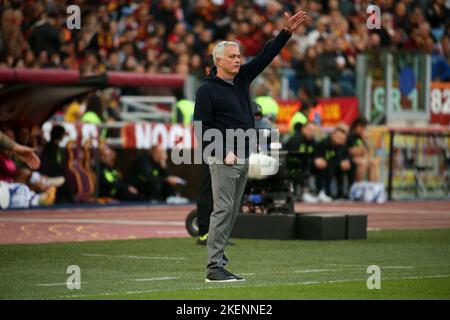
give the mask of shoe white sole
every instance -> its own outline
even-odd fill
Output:
[[[235,282],[242,282],[247,280],[244,279],[237,279],[221,280],[215,280],[205,279],[205,282],[214,283],[218,283]]]

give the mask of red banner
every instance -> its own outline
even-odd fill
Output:
[[[344,122],[350,125],[353,120],[358,117],[359,113],[358,106],[358,101],[356,97],[337,97],[333,98],[327,98],[317,99],[318,105],[310,111],[309,119],[313,121],[320,122],[321,126],[330,127],[336,126],[339,122]],[[276,124],[281,132],[287,132],[288,130],[289,122],[295,112],[301,109],[300,101],[295,100],[278,100],[279,110],[276,120]]]
[[[446,126],[450,125],[450,83],[433,82],[431,83],[430,102],[430,122],[436,124],[446,125]]]
[[[323,110],[322,111],[321,125],[325,127],[333,127],[342,122],[343,122],[349,125],[359,116],[358,103],[358,99],[355,97],[336,97],[334,98],[328,98],[318,99],[319,104],[322,105]]]

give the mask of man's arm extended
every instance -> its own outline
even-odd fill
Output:
[[[2,132],[0,130],[0,150],[9,150],[13,151],[18,158],[22,161],[26,163],[31,169],[38,169],[40,165],[40,161],[38,157],[35,153],[33,149],[29,147],[21,145],[12,140]]]
[[[285,26],[275,38],[266,43],[264,47],[252,60],[245,64],[241,68],[242,73],[246,78],[249,83],[255,79],[271,62],[278,54],[287,42],[291,36],[294,31],[302,24],[307,14],[303,11],[299,11],[299,12],[292,16],[285,12],[286,24]]]

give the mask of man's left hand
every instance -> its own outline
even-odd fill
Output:
[[[298,12],[292,16],[287,12],[284,12],[284,15],[287,21],[285,28],[291,33],[295,32],[298,27],[303,23],[306,18],[306,12],[304,11],[300,11]]]
[[[13,152],[14,152],[18,159],[26,163],[30,168],[31,169],[35,170],[39,168],[40,164],[40,160],[33,148],[18,144],[15,144],[13,148]]]

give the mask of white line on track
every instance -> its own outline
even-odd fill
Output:
[[[378,207],[347,207],[343,208],[338,206],[328,206],[324,207],[320,207],[320,213],[326,212],[329,213],[342,213],[343,210],[347,213],[367,213],[379,214],[383,212],[390,214],[396,214],[419,215],[428,215],[432,214],[443,215],[450,215],[450,211],[430,209],[424,209],[404,208],[406,209],[398,208],[392,208],[380,206]],[[317,207],[312,206],[302,205],[301,209],[304,214],[310,214],[319,213]]]
[[[93,253],[91,254],[85,253],[80,254],[83,256],[92,257],[102,257],[117,258],[138,259],[162,260],[187,260],[187,258],[181,257],[176,257],[156,256],[144,256],[124,255],[113,255],[103,254]]]
[[[129,225],[133,225],[164,226],[184,226],[186,222],[182,221],[162,221],[140,220],[135,220],[101,219],[85,219],[63,218],[40,218],[18,217],[0,217],[0,221],[7,222],[19,222],[42,223],[64,223],[73,224],[71,223],[80,224],[106,224]]]
[[[68,284],[65,282],[63,283],[54,283],[40,284],[36,284],[36,286],[42,287],[46,287],[61,286],[65,286]],[[86,284],[89,282],[80,282],[80,284]]]
[[[307,270],[295,270],[292,272],[297,273],[316,273],[325,272],[329,272],[338,271],[335,269],[309,269]]]
[[[173,205],[169,205],[162,204],[158,205],[153,205],[131,206],[121,206],[91,207],[59,208],[42,208],[30,210],[4,210],[0,213],[9,214],[13,213],[28,214],[47,212],[54,213],[61,213],[88,212],[86,211],[95,212],[110,213],[123,212],[142,211],[146,211],[155,209],[165,211],[184,211],[188,212],[194,208],[195,208],[195,204]]]
[[[173,280],[181,279],[178,277],[160,277],[158,278],[149,278],[139,279],[135,279],[135,281],[143,281],[141,282],[148,281],[156,281]]]
[[[370,265],[369,264],[365,265],[367,264],[328,264],[326,265],[341,267],[360,268],[358,267],[366,268]],[[387,266],[379,265],[381,269],[412,269],[415,267],[411,266]]]

